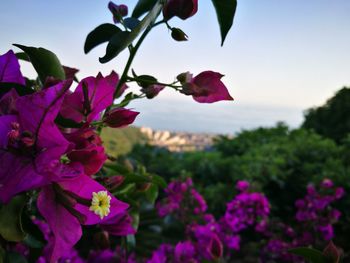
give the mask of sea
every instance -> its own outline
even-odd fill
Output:
[[[296,128],[300,126],[303,120],[303,112],[305,109],[281,106],[259,105],[238,103],[234,101],[232,102],[219,102],[211,104],[201,104],[191,100],[156,99],[150,100],[144,100],[134,101],[128,107],[140,112],[134,124],[136,126],[150,127],[155,130],[165,130],[177,132],[206,133],[213,134],[234,135],[243,130],[248,130],[260,127],[270,127],[274,126],[279,122],[283,122],[291,128]]]

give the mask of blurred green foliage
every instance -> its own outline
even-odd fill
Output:
[[[349,160],[350,152],[350,138],[342,144],[337,144],[332,140],[321,136],[313,131],[301,128],[292,130],[282,123],[278,123],[275,127],[243,131],[233,138],[220,137],[215,141],[212,151],[177,153],[173,153],[166,150],[147,145],[136,145],[129,155],[135,161],[143,164],[149,172],[158,174],[167,180],[186,174],[191,176],[196,186],[207,201],[209,211],[218,217],[223,214],[226,208],[226,203],[236,195],[235,184],[238,180],[247,180],[252,183],[254,189],[265,193],[271,203],[273,217],[277,217],[287,224],[295,221],[294,217],[296,210],[294,204],[296,200],[306,196],[306,186],[310,183],[317,184],[326,178],[333,180],[335,185],[344,187],[346,192],[350,194],[350,164]],[[346,195],[337,205],[343,214],[340,222],[336,227],[336,243],[348,249],[346,238],[350,233],[349,223],[350,214],[349,210],[350,200]]]
[[[135,144],[141,144],[147,141],[146,137],[141,133],[140,129],[135,127],[130,126],[125,128],[117,129],[106,127],[102,130],[101,136],[105,146],[106,150],[111,156],[116,157],[130,152],[132,148]]]
[[[332,139],[339,143],[340,143],[349,135],[350,129],[350,88],[344,87],[335,93],[336,94],[331,98],[323,105],[319,107],[315,107],[310,109],[305,112],[305,120],[303,124],[303,128],[312,129],[324,136]]]

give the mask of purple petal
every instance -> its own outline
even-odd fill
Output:
[[[25,85],[25,80],[20,71],[20,66],[17,58],[12,50],[9,50],[8,52],[3,55],[0,56],[0,82],[19,83],[17,84]]]
[[[86,119],[86,121],[90,122],[99,119],[99,116],[102,111],[112,104],[115,86],[111,85],[111,82],[109,81],[100,74],[96,77],[88,77],[82,80],[74,92],[66,96],[63,103],[61,111],[62,116],[66,118],[71,119],[79,123]],[[90,108],[88,113],[85,111],[88,110],[84,108],[84,102],[85,100],[84,95],[83,86],[87,88],[88,102]]]
[[[7,148],[8,142],[8,134],[11,130],[11,123],[19,121],[17,120],[17,116],[13,115],[6,115],[4,116],[0,116],[0,148],[2,149]]]
[[[65,255],[67,251],[70,251],[73,246],[77,243],[82,235],[82,231],[81,226],[77,218],[72,215],[61,205],[56,201],[56,197],[51,185],[47,187],[43,188],[39,195],[37,203],[38,209],[41,214],[45,219],[49,225],[54,236],[51,246],[51,250],[49,253],[49,261],[53,263],[57,261],[61,257]]]
[[[82,175],[78,177],[71,180],[67,180],[59,184],[64,188],[64,189],[73,193],[78,196],[87,200],[92,200],[93,192],[106,191],[104,187],[86,175]],[[110,213],[105,217],[101,221],[100,217],[93,212],[89,210],[89,206],[77,203],[74,207],[75,210],[86,216],[86,221],[83,223],[86,225],[92,225],[100,223],[107,222],[112,218],[125,212],[129,205],[125,203],[120,201],[113,196],[109,193],[110,198],[111,196],[110,207]]]
[[[31,158],[18,157],[10,153],[0,149],[0,200],[5,203],[9,201],[14,195],[23,191],[34,189],[38,187],[42,186],[48,183],[48,181],[46,177],[36,171],[35,166]]]
[[[19,113],[19,122],[23,131],[29,131],[33,133],[37,141],[36,144],[41,149],[51,149],[52,159],[60,158],[67,148],[69,143],[64,137],[54,122],[55,119],[58,113],[63,100],[64,95],[71,82],[69,81],[65,81],[50,88],[40,91],[36,93],[18,98],[16,105]]]
[[[19,97],[19,96],[15,89],[12,89],[4,95],[0,100],[0,115],[15,114],[17,114],[16,101]]]

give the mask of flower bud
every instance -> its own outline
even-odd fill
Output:
[[[223,254],[223,245],[220,239],[219,239],[216,235],[212,237],[210,241],[209,248],[208,246],[209,253],[211,256],[213,260],[217,260],[221,258]]]
[[[154,85],[150,85],[146,87],[143,87],[141,90],[146,96],[148,99],[151,99],[158,95],[160,91],[164,89],[165,87],[162,85],[152,84]]]
[[[150,188],[152,184],[150,183],[143,183],[138,185],[137,184],[137,188],[140,192],[144,192],[146,191]]]
[[[329,261],[330,262],[338,263],[340,262],[341,254],[340,250],[336,247],[332,241],[331,240],[325,249],[324,248],[323,254]]]
[[[103,231],[96,233],[93,237],[95,245],[97,249],[103,250],[108,249],[110,248],[110,244],[109,235],[107,231]]]
[[[122,108],[115,108],[107,113],[104,119],[104,123],[108,126],[114,128],[119,128],[124,127],[134,122],[135,119],[139,113],[134,111]]]
[[[193,75],[189,72],[188,71],[180,74],[176,77],[178,81],[180,81],[181,84],[189,83],[192,79],[192,77]]]
[[[179,41],[187,41],[188,39],[188,37],[181,29],[173,27],[171,30],[172,31],[171,35],[174,40]]]
[[[184,20],[192,16],[197,12],[198,8],[198,0],[168,0],[164,6],[163,11],[163,15],[165,20],[168,20],[175,16],[179,17],[180,19]]]
[[[106,186],[107,189],[112,192],[115,190],[124,182],[125,178],[124,176],[120,175],[115,175],[117,176],[113,176],[105,178],[104,182]]]
[[[128,14],[128,7],[125,5],[117,5],[112,2],[109,2],[108,7],[111,12],[113,15],[113,19],[115,24],[116,23],[120,22],[121,18],[127,16]]]

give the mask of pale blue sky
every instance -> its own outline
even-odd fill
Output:
[[[175,18],[171,23],[172,26],[181,27],[189,36],[190,41],[183,43],[174,42],[165,27],[156,29],[146,41],[133,67],[140,74],[153,74],[163,81],[172,81],[177,74],[189,70],[196,74],[204,70],[210,69],[225,74],[224,81],[235,100],[235,105],[267,105],[277,107],[293,107],[302,109],[321,104],[343,85],[350,85],[350,1],[346,0],[238,0],[238,6],[234,25],[226,40],[224,47],[220,47],[219,31],[211,1],[207,0],[199,0],[199,14],[184,22]],[[121,73],[126,57],[126,52],[116,59],[104,65],[99,64],[98,57],[104,55],[104,46],[96,49],[87,55],[83,54],[83,45],[86,35],[99,24],[112,21],[107,5],[108,1],[96,0],[62,0],[58,1],[30,0],[0,0],[0,53],[4,53],[14,43],[46,47],[55,52],[63,64],[80,68],[79,78],[95,74],[99,71],[107,74],[112,68]],[[162,94],[158,99],[191,100],[170,91]],[[133,7],[136,1],[118,1]],[[28,66],[24,66],[24,70],[28,71]]]

